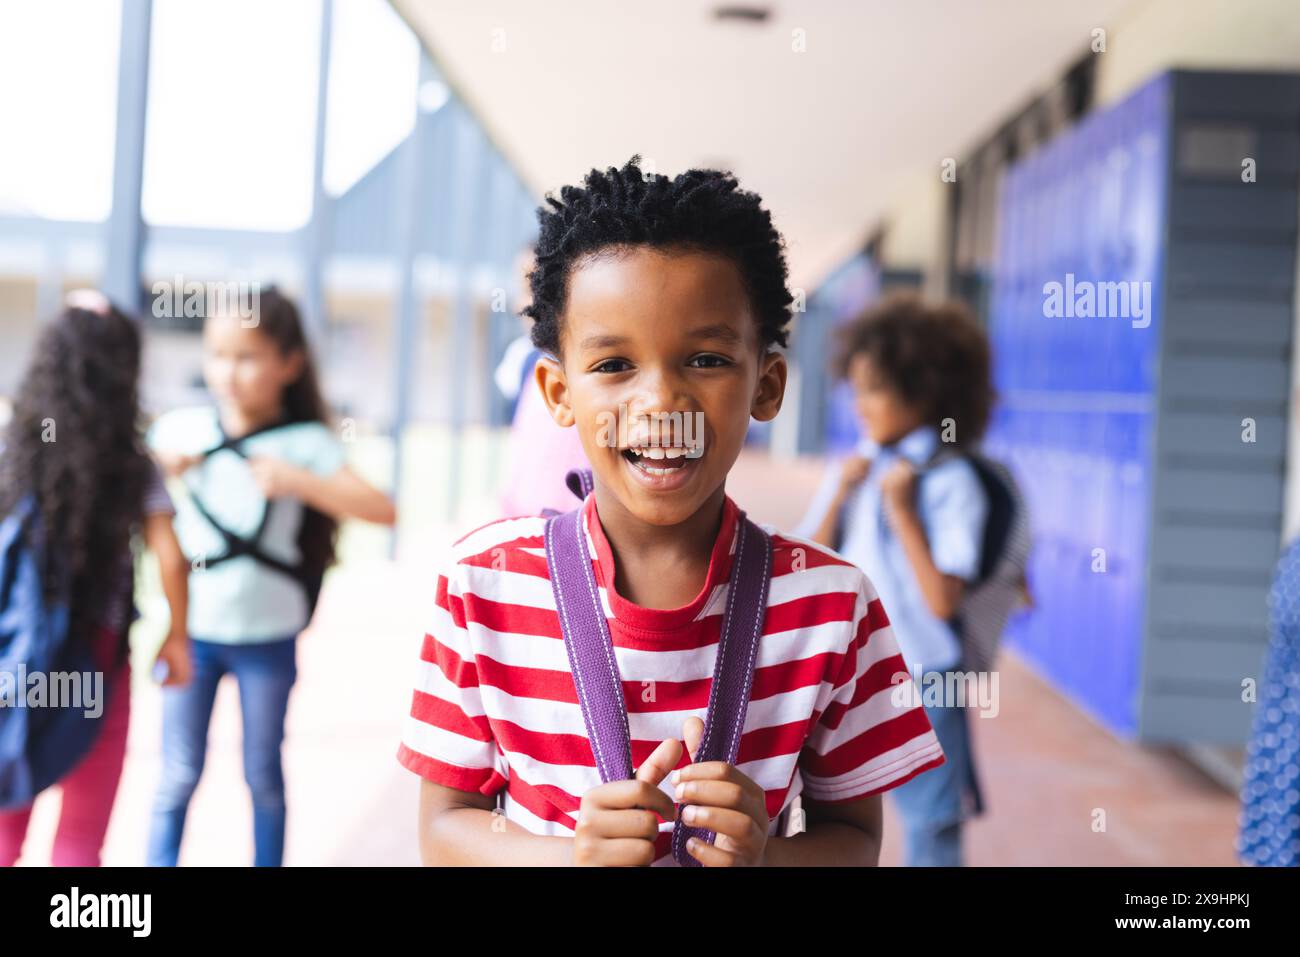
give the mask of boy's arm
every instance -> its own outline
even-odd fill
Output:
[[[398,762],[421,777],[417,838],[421,860],[427,865],[493,864],[516,849],[517,835],[502,815],[494,815],[495,795],[507,783],[498,766],[498,750],[480,693],[477,658],[465,615],[465,595],[470,591],[462,579],[463,569],[454,559],[447,570],[437,576],[431,619],[424,633],[410,712],[405,723],[397,753]]]
[[[470,592],[459,579],[460,564],[454,564],[450,574],[439,575],[432,626],[423,639],[420,671],[398,755],[399,762],[422,777],[417,840],[425,865],[600,865],[627,866],[648,865],[654,862],[660,820],[674,819],[674,803],[659,785],[681,758],[682,741],[668,738],[640,765],[634,780],[608,782],[583,793],[572,838],[534,835],[495,810],[494,794],[509,784],[497,760],[500,755],[482,702],[476,657],[465,619],[464,596]]]
[[[832,549],[837,548],[843,543],[836,541],[836,534],[842,512],[847,499],[866,476],[870,466],[870,460],[860,457],[853,457],[840,463],[839,467],[830,469],[821,489],[817,493],[809,510],[809,517],[820,516],[813,527],[807,517],[800,530],[806,533],[810,540]]]
[[[820,802],[802,797],[801,802],[806,828],[804,832],[787,837],[771,836],[766,842],[763,866],[878,866],[883,830],[883,817],[881,796],[878,792],[858,800],[839,802]]]
[[[836,540],[836,532],[839,521],[847,496],[847,490],[840,486],[829,503],[818,525],[809,538],[818,544],[834,549],[839,544]]]
[[[894,527],[909,563],[916,577],[927,605],[934,616],[942,621],[948,621],[955,614],[964,594],[966,583],[959,577],[943,573],[935,564],[922,522],[913,504],[896,506],[893,511]]]
[[[425,866],[566,866],[571,863],[573,838],[534,835],[494,811],[496,801],[492,796],[449,788],[425,779],[421,784],[419,818],[419,844],[421,859]]]
[[[967,481],[952,487],[931,504],[939,513],[930,512],[932,526],[947,536],[942,542],[932,544],[917,504],[917,476],[911,464],[900,460],[882,479],[882,492],[888,504],[889,518],[919,585],[927,605],[936,618],[946,622],[955,615],[964,596],[968,578],[974,575],[977,566],[980,535],[987,509],[977,488]]]
[[[801,863],[867,866],[878,865],[883,828],[881,794],[946,760],[917,694],[885,611],[868,579],[859,573],[851,640],[832,680],[833,691],[807,737],[798,762],[803,784],[800,798],[805,818],[806,833],[770,841],[764,864]]]

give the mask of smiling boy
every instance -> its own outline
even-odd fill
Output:
[[[421,857],[428,864],[674,865],[670,842],[675,819],[717,832],[714,844],[693,842],[687,850],[705,866],[877,864],[881,838],[880,794],[945,761],[924,709],[893,693],[897,682],[911,680],[875,591],[861,571],[824,547],[762,525],[772,544],[771,584],[737,762],[691,762],[703,730],[740,513],[724,486],[744,442],[750,418],[769,422],[781,408],[787,370],[784,356],[791,305],[782,241],[757,195],[741,190],[731,174],[695,169],[674,178],[642,175],[635,158],[621,169],[595,170],[543,206],[532,289],[533,342],[548,355],[537,366],[536,383],[558,425],[577,428],[593,472],[594,488],[582,504],[582,521],[623,687],[636,777],[602,784],[585,730],[548,574],[540,515],[498,520],[461,537],[437,583],[433,620],[422,645],[419,679],[397,757],[423,779],[419,825]],[[647,423],[673,415],[700,425],[689,444],[675,432],[656,436]],[[611,415],[623,418],[627,428],[609,429]]]

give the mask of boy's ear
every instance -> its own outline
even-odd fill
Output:
[[[769,421],[775,418],[782,405],[787,378],[788,368],[784,355],[774,350],[766,353],[760,362],[760,373],[751,412],[752,417],[759,421]]]
[[[562,369],[558,363],[549,356],[544,355],[537,361],[534,372],[535,379],[554,421],[561,427],[569,427],[575,423],[575,416],[568,402],[567,385]]]

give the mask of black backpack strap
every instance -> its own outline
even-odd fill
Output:
[[[288,421],[283,418],[264,424],[237,437],[230,437],[218,419],[218,427],[221,437],[219,444],[201,454],[206,458],[219,451],[228,450],[234,452],[242,457],[247,458],[242,448],[243,443],[254,437],[299,423]]]
[[[304,589],[310,610],[315,608],[324,575],[312,573],[303,563],[292,565],[268,553],[261,544],[275,501],[267,499],[259,525],[250,537],[240,536],[218,522],[192,487],[187,486],[190,499],[196,510],[222,538],[225,548],[222,554],[211,558],[205,558],[204,567],[217,565],[238,557],[248,557],[291,578]],[[204,460],[221,451],[229,451],[248,459],[241,445],[249,439],[296,423],[278,420],[233,438],[221,430],[221,443],[202,453]]]
[[[952,460],[963,460],[971,467],[985,496],[987,509],[980,545],[980,557],[976,575],[967,585],[971,588],[978,587],[991,577],[1005,549],[1014,513],[1014,501],[1002,481],[977,452],[942,443],[918,471],[918,482],[936,467]]]
[[[217,521],[193,489],[189,489],[190,499],[196,510],[218,533],[222,538],[226,549],[221,555],[205,561],[205,565],[218,563],[236,557],[252,554],[256,548],[268,523],[271,503],[268,501],[261,520],[252,537],[246,538],[238,535]]]
[[[1016,519],[1017,504],[1012,492],[998,473],[988,462],[977,455],[972,455],[970,461],[984,491],[988,505],[988,509],[982,545],[979,584],[993,576],[1001,559],[1006,552],[1013,525]]]
[[[291,578],[302,587],[307,596],[309,607],[314,608],[324,576],[314,574],[301,563],[293,565],[267,552],[260,544],[273,503],[268,501],[261,523],[252,538],[245,538],[237,535],[221,524],[211,515],[198,497],[191,494],[191,500],[196,509],[223,539],[226,549],[221,555],[205,559],[203,567],[211,567],[239,557],[248,557]]]

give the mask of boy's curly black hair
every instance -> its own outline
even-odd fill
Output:
[[[914,292],[897,292],[889,295],[838,330],[839,346],[832,360],[832,372],[840,379],[848,378],[854,356],[868,355],[872,366],[907,403],[920,407],[925,422],[936,427],[950,417],[956,424],[956,445],[968,445],[978,440],[986,431],[996,395],[991,382],[989,345],[985,333],[966,306],[953,300],[930,304]]]
[[[787,346],[787,330],[793,298],[786,287],[788,273],[783,242],[758,194],[741,190],[732,173],[694,168],[671,179],[662,175],[644,175],[639,167],[640,155],[635,155],[620,169],[590,170],[581,186],[563,186],[558,200],[551,194],[537,211],[540,229],[535,254],[536,264],[529,277],[533,303],[521,311],[535,320],[531,333],[534,346],[560,356],[560,320],[565,308],[569,276],[577,260],[606,247],[647,246],[659,249],[683,248],[723,254],[734,260],[751,299],[763,346]]]

